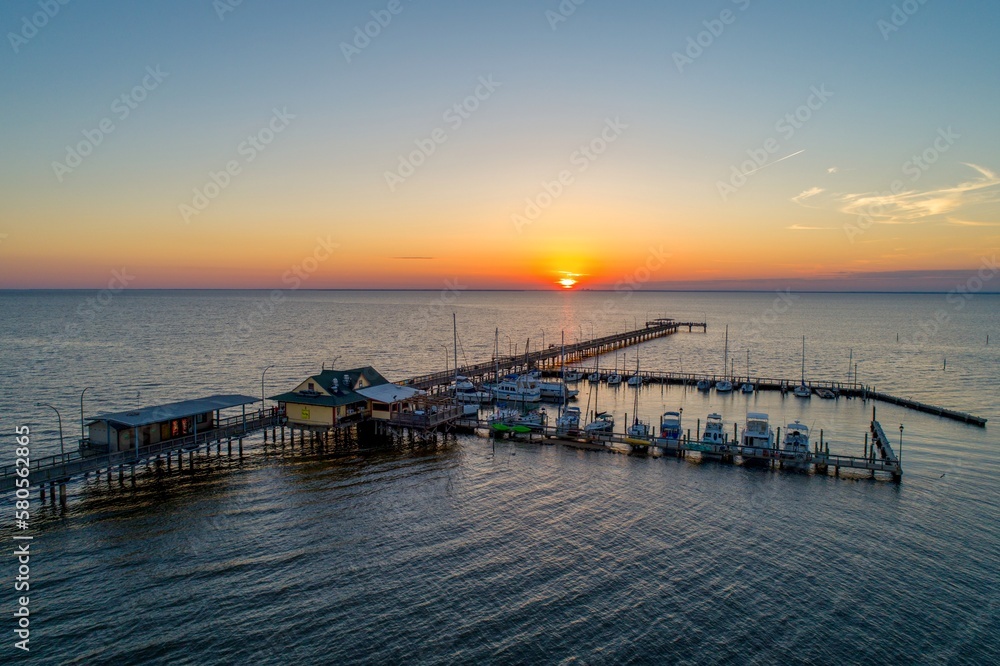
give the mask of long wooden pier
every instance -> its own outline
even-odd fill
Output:
[[[673,334],[684,328],[691,332],[695,329],[707,330],[706,322],[681,322],[667,317],[646,322],[642,328],[565,345],[565,351],[560,345],[551,345],[546,349],[513,356],[509,355],[474,364],[467,365],[460,368],[412,377],[397,383],[425,390],[451,384],[456,374],[475,379],[491,376],[499,369],[500,373],[520,372],[535,368],[556,368],[562,361],[564,351],[566,364],[575,363],[594,356]]]

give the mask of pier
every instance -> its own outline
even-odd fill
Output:
[[[797,455],[781,450],[779,427],[771,450],[740,446],[736,440],[717,445],[702,443],[697,435],[692,439],[690,431],[676,441],[653,440],[645,441],[629,438],[619,433],[586,436],[582,431],[570,435],[557,433],[556,427],[534,425],[528,433],[507,435],[513,440],[546,444],[557,443],[574,448],[636,455],[665,456],[683,459],[691,455],[725,464],[735,464],[738,457],[744,465],[785,470],[807,471],[810,467],[818,474],[828,474],[830,469],[839,477],[841,469],[867,471],[874,477],[876,472],[886,474],[895,482],[901,482],[902,468],[879,422],[873,419],[870,426],[872,446],[866,449],[864,457],[830,453],[828,444],[824,445],[823,441],[813,444],[811,452]],[[468,428],[489,429],[489,422],[474,419],[458,422]]]
[[[547,348],[519,355],[509,355],[474,364],[467,365],[457,369],[416,376],[399,382],[403,385],[425,390],[449,385],[457,374],[477,381],[493,375],[498,369],[500,373],[524,372],[533,369],[550,369],[559,367],[564,357],[566,364],[577,363],[585,359],[673,334],[682,329],[692,332],[696,329],[707,331],[706,322],[681,322],[667,317],[646,322],[643,328],[564,345],[551,345]]]
[[[872,387],[862,384],[840,382],[829,380],[806,381],[806,385],[814,395],[818,395],[823,391],[829,391],[834,398],[839,397],[857,398],[885,402],[917,411],[980,427],[986,427],[987,419],[956,410],[932,405],[875,391]],[[800,384],[799,380],[697,373],[688,373],[643,370],[638,373],[644,384],[659,384],[693,386],[700,381],[708,381],[713,384],[724,379],[734,383],[733,393],[739,393],[741,383],[753,383],[756,391],[779,391],[783,394],[789,393]],[[575,366],[573,370],[589,375],[594,370]],[[605,380],[613,371],[601,371],[601,379]],[[555,376],[559,373],[550,370],[545,373]],[[628,372],[626,376],[634,376],[636,372]]]

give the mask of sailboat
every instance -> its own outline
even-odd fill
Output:
[[[716,383],[716,391],[720,393],[727,393],[733,390],[733,383],[727,379],[723,379]],[[728,356],[728,324],[726,327],[723,375],[725,376],[728,369],[728,365],[729,361]]]
[[[594,420],[587,424],[584,428],[585,433],[591,436],[612,434],[614,427],[614,416],[606,412],[597,412],[597,406],[599,391],[599,386],[596,384],[591,387],[594,391],[594,408],[595,416]],[[595,361],[595,371],[599,376],[599,370],[597,367],[599,361]]]
[[[616,386],[620,385],[622,381],[622,377],[617,371],[617,355],[616,353],[615,364],[615,370],[613,374],[609,375],[606,383],[610,386]]]
[[[805,336],[802,337],[802,354],[801,377],[801,384],[793,390],[794,395],[801,398],[811,398],[811,390],[806,385],[804,380],[805,346]]]
[[[637,387],[641,387],[642,383],[642,378],[639,374],[639,356],[637,351],[636,358],[636,370],[635,374],[628,379],[626,383],[630,386]]]
[[[563,435],[575,434],[579,432],[580,414],[580,409],[576,407],[569,408],[566,403],[568,396],[564,393],[560,408],[560,412],[556,422],[556,435]],[[566,376],[565,365],[565,349],[564,332],[562,341],[561,362],[561,369],[564,380]]]
[[[634,419],[632,424],[627,428],[625,439],[628,443],[639,446],[647,446],[652,442],[651,429],[649,424],[640,419],[638,413],[639,392],[637,389],[634,393],[633,411]],[[629,379],[629,384],[638,387],[641,383],[641,379],[638,374],[639,369],[637,353],[637,362],[636,375]],[[632,384],[632,379],[638,379],[638,384]]]
[[[745,394],[749,394],[754,393],[755,389],[755,385],[750,381],[750,351],[748,347],[747,352],[747,380],[742,384],[741,388],[741,392]]]

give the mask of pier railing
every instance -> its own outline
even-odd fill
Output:
[[[61,480],[83,473],[123,465],[131,465],[166,452],[192,449],[211,442],[232,437],[239,437],[276,424],[278,416],[270,413],[263,415],[255,416],[237,416],[219,420],[220,427],[200,433],[124,450],[107,453],[80,450],[30,460],[27,473],[30,485]],[[12,489],[18,476],[16,463],[0,467],[0,492]]]

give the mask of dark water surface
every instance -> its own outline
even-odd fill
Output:
[[[435,448],[348,456],[262,452],[259,437],[243,459],[223,455],[198,460],[193,473],[141,474],[135,489],[90,480],[71,483],[67,510],[33,499],[31,662],[97,664],[362,663],[893,663],[988,664],[1000,660],[997,425],[1000,419],[1000,296],[978,295],[958,309],[942,295],[681,294],[394,292],[229,292],[128,292],[100,298],[96,292],[0,292],[0,407],[4,464],[13,458],[13,426],[31,424],[35,457],[59,451],[56,414],[33,403],[50,402],[60,409],[68,448],[79,434],[79,393],[86,385],[86,415],[214,393],[259,394],[264,366],[268,396],[283,391],[318,367],[373,365],[392,380],[442,368],[452,353],[451,312],[458,313],[461,362],[489,359],[499,325],[502,352],[554,343],[613,332],[658,315],[709,321],[708,334],[685,332],[638,347],[643,369],[721,372],[725,324],[738,374],[744,374],[748,347],[752,374],[798,378],[802,335],[807,335],[806,377],[846,380],[852,351],[860,380],[881,390],[987,416],[985,430],[881,404],[877,416],[894,439],[903,423],[903,483],[817,476],[518,444],[465,435]],[[655,385],[640,392],[640,416],[655,422],[665,408],[684,407],[685,428],[716,410],[730,429],[750,410],[768,412],[775,426],[798,418],[823,431],[832,451],[860,455],[872,405],[857,400],[803,401],[768,393],[724,396]],[[625,387],[596,396],[622,420],[633,408],[633,389]],[[0,535],[10,545],[12,499]],[[10,556],[1,570],[13,582],[16,563]],[[14,652],[8,630],[3,661]],[[12,582],[2,603],[13,608]],[[589,405],[585,381],[579,406]]]

